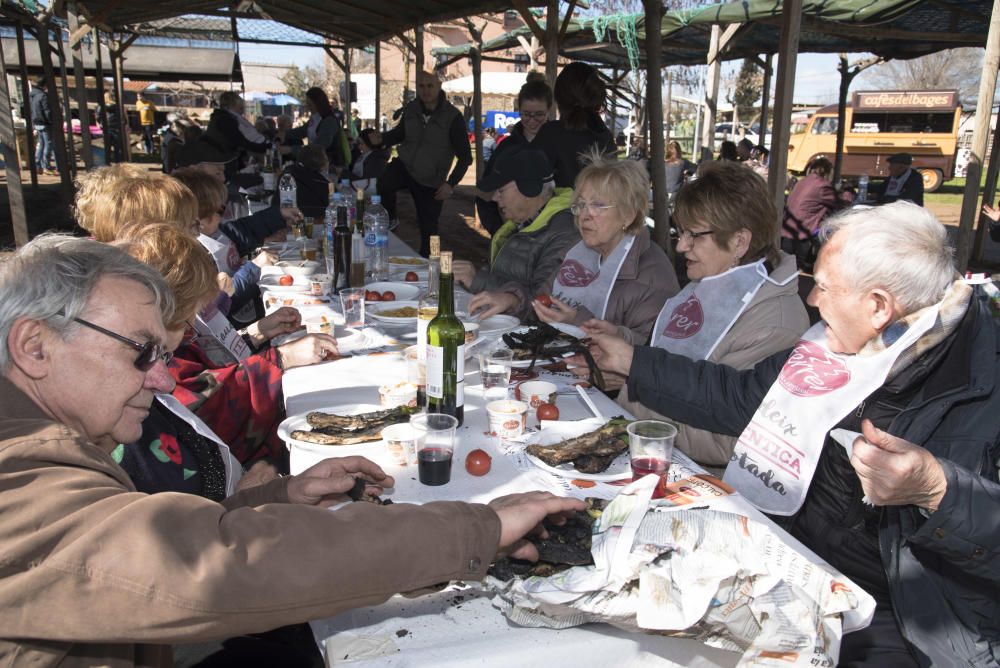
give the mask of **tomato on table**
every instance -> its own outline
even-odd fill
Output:
[[[481,476],[485,475],[490,471],[492,459],[488,453],[481,449],[475,449],[468,454],[465,461],[466,470],[473,476]]]
[[[381,301],[396,301],[396,296],[394,292],[390,290],[383,292],[381,297]]]
[[[410,271],[405,274],[405,281],[410,282],[415,282],[419,281],[419,276],[415,271]]]
[[[376,302],[378,301],[382,301],[382,296],[379,292],[375,291],[366,291],[365,296],[366,301]]]
[[[553,403],[541,403],[536,410],[538,420],[546,420],[551,421],[559,419],[559,410]]]
[[[281,276],[278,280],[278,284],[281,286],[289,286],[293,285],[294,281],[293,276],[285,274]]]
[[[546,307],[551,307],[553,303],[551,297],[547,294],[539,294],[535,296],[535,300],[539,302],[542,305]]]

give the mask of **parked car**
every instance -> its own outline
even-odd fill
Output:
[[[91,137],[98,138],[103,137],[103,129],[98,125],[92,123],[89,127]],[[82,127],[79,119],[73,118],[71,121],[72,134],[77,135],[82,135]]]

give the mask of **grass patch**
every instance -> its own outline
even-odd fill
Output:
[[[966,183],[965,177],[959,177],[944,182],[938,190],[932,193],[925,193],[925,203],[932,203],[946,205],[961,205],[963,200]],[[985,171],[980,182],[979,195],[981,196],[983,192],[983,186],[985,182]]]

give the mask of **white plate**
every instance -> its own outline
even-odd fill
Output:
[[[511,363],[511,368],[527,368],[531,366],[531,359],[519,360],[514,359]],[[520,326],[503,333],[521,333],[526,332],[533,328],[533,326]],[[536,367],[552,363],[548,358],[539,358],[536,362]],[[568,343],[567,345],[567,353],[568,351]]]
[[[420,288],[426,287],[428,282],[428,269],[425,267],[406,267],[399,265],[389,265],[389,279],[396,282],[400,282]],[[417,274],[419,280],[415,281],[405,281],[406,274],[411,271]]]
[[[384,282],[375,282],[365,285],[365,289],[383,293],[390,290],[396,294],[396,301],[403,300],[415,300],[421,292],[420,287],[413,283],[382,281]]]
[[[499,336],[512,330],[520,325],[519,319],[514,316],[499,314],[479,321],[480,328],[479,332],[481,337],[492,337]]]
[[[571,462],[554,467],[525,452],[526,457],[535,465],[541,469],[559,476],[576,479],[605,482],[630,479],[632,475],[628,448],[613,460],[609,467],[603,473],[591,474],[583,473],[576,470]],[[543,421],[541,430],[531,437],[527,442],[545,445],[552,445],[597,429],[604,425],[606,421],[593,418],[583,420],[555,422]]]
[[[395,317],[389,317],[380,315],[380,311],[388,311],[409,306],[415,309],[419,307],[419,302],[415,301],[402,301],[398,300],[393,302],[374,302],[366,303],[366,308],[367,314],[377,321],[385,324],[394,325],[404,325],[415,324],[417,320],[416,316],[407,318]]]
[[[275,274],[268,274],[260,278],[259,283],[261,289],[280,294],[310,292],[310,280],[307,278],[292,276],[294,282],[289,286],[280,285],[279,281],[282,276]]]
[[[394,268],[403,267],[409,267],[411,270],[426,269],[428,264],[428,260],[419,257],[399,256],[391,256],[388,261],[389,265]]]
[[[382,441],[375,441],[345,446],[317,444],[292,438],[291,433],[298,430],[312,430],[307,421],[307,413],[297,415],[287,418],[280,423],[277,429],[277,435],[284,441],[289,449],[296,448],[306,452],[332,457],[347,454],[344,450],[360,448],[369,450],[371,446],[379,445]],[[355,415],[384,409],[384,407],[374,404],[342,404],[337,406],[321,408],[315,411],[340,415]]]
[[[269,314],[274,311],[283,306],[299,307],[308,306],[328,306],[329,300],[325,297],[320,297],[302,293],[283,293],[273,292],[268,288],[263,291],[263,299],[266,313]]]

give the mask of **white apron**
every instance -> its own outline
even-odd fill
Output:
[[[219,230],[214,237],[199,233],[198,241],[209,251],[216,263],[218,270],[232,276],[241,264],[238,250],[230,238]]]
[[[847,414],[884,383],[896,359],[934,325],[940,309],[940,304],[933,306],[884,350],[868,355],[848,355],[829,351],[824,321],[819,322],[806,332],[784,365],[779,375],[738,440],[723,479],[764,513],[787,516],[795,513],[803,503],[829,431]]]
[[[602,264],[600,253],[589,248],[581,241],[572,247],[567,253],[556,275],[552,296],[574,308],[585,307],[598,319],[604,319],[610,295],[618,274],[635,240],[635,235],[626,234],[606,260]]]
[[[186,422],[200,435],[214,442],[218,445],[226,471],[226,498],[235,493],[237,485],[243,474],[243,467],[223,441],[199,418],[174,397],[169,394],[159,393],[155,396],[166,408]]]
[[[204,345],[207,355],[217,364],[229,364],[244,360],[252,354],[251,349],[241,335],[224,314],[217,309],[214,304],[210,305],[197,315],[194,323],[196,332],[203,338],[209,338],[218,345]],[[226,350],[234,359],[219,359],[216,350],[220,346]]]
[[[781,284],[767,276],[764,259],[752,264],[739,266],[717,275],[690,282],[678,293],[666,301],[654,325],[652,343],[656,347],[697,360],[707,359],[712,353],[753,299],[765,280],[780,286],[796,278],[794,273]]]

